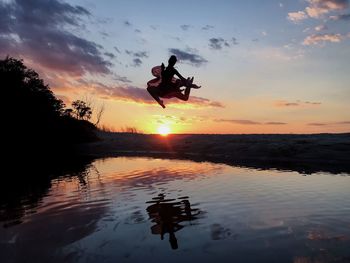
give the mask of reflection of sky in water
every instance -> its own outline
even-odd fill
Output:
[[[137,158],[113,158],[95,161],[88,169],[85,177],[61,177],[52,181],[51,187],[36,206],[24,206],[25,212],[21,219],[22,223],[13,225],[3,222],[0,231],[0,255],[4,262],[14,262],[30,258],[35,262],[47,260],[51,262],[114,262],[123,259],[131,262],[149,260],[149,261],[164,260],[168,262],[180,262],[198,260],[207,261],[270,262],[278,258],[280,262],[321,262],[342,261],[350,257],[350,253],[347,249],[350,244],[350,177],[345,175],[314,174],[310,176],[303,176],[294,172],[260,171],[215,164],[184,161]]]

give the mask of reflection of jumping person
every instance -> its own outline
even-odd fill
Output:
[[[149,215],[151,220],[156,224],[151,227],[152,234],[160,234],[162,241],[166,233],[170,234],[169,235],[169,242],[172,249],[177,249],[178,247],[177,239],[175,235],[175,232],[183,228],[185,226],[180,225],[181,222],[195,220],[200,212],[196,209],[192,209],[188,200],[184,200],[180,202],[164,202],[164,195],[160,195],[156,203],[147,207],[147,211]],[[197,212],[193,214],[194,210]]]
[[[160,97],[167,98],[171,98],[175,97],[186,102],[189,98],[191,88],[195,88],[197,89],[201,87],[193,84],[193,77],[185,79],[174,67],[177,61],[176,56],[172,55],[168,61],[168,65],[166,68],[162,62],[161,69],[161,75],[156,77],[161,78],[161,82],[155,86],[154,84],[154,80],[149,81],[147,84],[147,90],[156,101],[164,108],[166,107]],[[184,94],[182,89],[179,88],[185,87]],[[179,79],[174,78],[175,74]]]

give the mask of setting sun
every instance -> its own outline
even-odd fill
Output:
[[[167,136],[170,132],[170,130],[169,126],[164,125],[160,125],[162,126],[159,126],[157,130],[159,134],[163,136]]]

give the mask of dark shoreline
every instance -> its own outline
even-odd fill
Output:
[[[130,156],[172,159],[181,159],[201,162],[205,161],[258,169],[272,169],[294,171],[304,174],[310,174],[318,172],[328,172],[333,174],[350,173],[350,133],[336,134],[309,134],[305,135],[283,134],[231,135],[212,135],[192,134],[171,135],[167,136],[123,133],[104,133],[99,133],[100,141],[81,145],[78,148],[78,153],[89,158],[104,158],[120,156]]]

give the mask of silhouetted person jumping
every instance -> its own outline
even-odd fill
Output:
[[[160,97],[165,98],[171,98],[175,97],[186,102],[189,98],[191,88],[201,88],[193,83],[193,77],[185,79],[174,67],[177,61],[176,56],[172,55],[168,61],[168,65],[165,69],[164,63],[160,66],[154,67],[152,70],[152,74],[158,78],[151,80],[147,83],[147,90],[156,101],[164,108],[166,107]],[[181,89],[181,87],[185,87],[185,90]],[[178,78],[174,78],[175,74]]]

